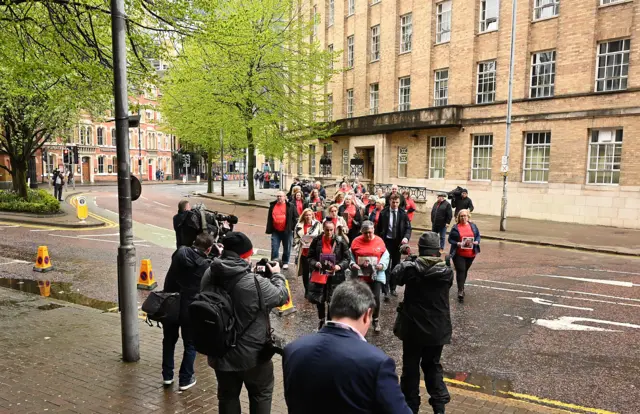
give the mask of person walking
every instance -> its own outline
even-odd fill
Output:
[[[253,245],[247,236],[240,232],[229,232],[222,240],[223,248],[222,255],[214,260],[203,276],[201,291],[207,292],[221,286],[228,291],[232,302],[237,324],[245,329],[241,336],[236,337],[236,346],[232,348],[221,358],[208,357],[208,364],[214,369],[217,381],[218,412],[222,414],[236,414],[241,412],[240,395],[243,384],[247,388],[251,413],[270,414],[274,384],[273,363],[270,357],[265,359],[263,352],[268,341],[269,314],[272,308],[284,305],[290,299],[284,278],[277,263],[273,266],[266,264],[272,277],[266,278],[253,273],[251,269],[251,256],[253,252]]]
[[[373,314],[373,324],[374,332],[379,333],[381,329],[379,321],[380,305],[380,299],[382,288],[386,283],[386,271],[389,266],[390,260],[390,255],[383,240],[374,234],[374,226],[372,222],[367,220],[362,224],[361,231],[362,234],[353,240],[351,247],[351,260],[350,267],[354,275],[368,285],[374,295],[376,305]]]
[[[288,269],[288,265],[292,243],[292,237],[295,226],[298,219],[298,214],[295,205],[287,201],[285,191],[278,191],[276,201],[271,202],[268,212],[267,220],[266,233],[271,235],[271,260],[277,260],[279,256],[280,243],[283,247],[283,253],[282,257],[283,269]]]
[[[369,215],[369,220],[373,222],[376,227],[379,220],[379,218],[380,214],[384,208],[385,204],[384,198],[377,198],[375,202],[375,207],[371,212]]]
[[[348,237],[351,242],[353,240],[360,235],[360,228],[363,221],[361,213],[359,208],[354,204],[353,196],[349,195],[345,198],[344,204],[339,208],[338,213],[339,216],[343,217],[346,222],[348,230]]]
[[[430,404],[435,414],[444,414],[446,405],[450,400],[450,395],[444,382],[442,366],[440,362],[443,346],[451,342],[452,328],[449,303],[449,291],[453,282],[453,270],[440,258],[439,247],[439,235],[433,232],[425,232],[418,241],[418,250],[419,256],[403,262],[394,268],[392,272],[398,285],[405,285],[404,301],[399,304],[394,333],[402,342],[403,353],[402,358],[403,367],[400,384],[408,405],[415,414],[419,413],[420,401],[420,367],[422,367]]]
[[[390,269],[394,268],[400,261],[400,246],[408,243],[411,236],[411,224],[405,211],[400,206],[400,194],[394,194],[390,196],[390,205],[384,208],[380,214],[376,228],[376,234],[382,238],[391,257],[391,264],[388,269],[387,274],[387,285],[389,293],[394,296],[397,296],[395,282],[391,276]],[[387,296],[384,300],[388,300]]]
[[[439,193],[437,196],[437,200],[433,205],[431,213],[432,231],[438,233],[440,236],[440,253],[443,253],[445,244],[447,226],[449,225],[452,219],[452,207],[446,199],[446,193]]]
[[[376,204],[377,200],[378,200],[376,196],[369,196],[363,210],[364,216],[365,218],[369,219],[369,216],[370,218],[372,212],[376,209]]]
[[[308,253],[311,242],[315,237],[322,233],[322,226],[321,222],[315,219],[313,210],[309,209],[305,209],[302,213],[294,231],[294,244],[298,250],[297,271],[298,276],[302,276],[305,295],[307,298],[310,273],[308,258]]]
[[[176,249],[185,244],[181,227],[191,208],[190,204],[188,200],[184,199],[178,203],[178,210],[177,214],[173,216],[173,226],[175,234],[176,240]]]
[[[179,373],[179,390],[184,391],[196,384],[194,365],[197,352],[193,341],[193,334],[190,326],[188,308],[200,290],[202,279],[205,272],[209,267],[211,262],[208,257],[214,242],[213,237],[207,233],[200,233],[191,247],[181,246],[173,253],[170,266],[165,279],[163,291],[168,292],[178,292],[180,296],[180,313],[178,323],[163,323],[162,362],[162,373],[164,386],[171,386],[174,381],[174,361],[175,345],[180,335],[182,338],[184,350]]]
[[[411,195],[409,191],[404,191],[402,194],[405,200],[406,204],[406,211],[410,222],[413,222],[414,215],[416,210],[416,204]]]
[[[466,189],[462,189],[461,194],[461,198],[456,201],[455,208],[455,217],[457,217],[460,211],[465,209],[470,211],[468,212],[473,212],[474,208],[472,200],[468,197],[468,190]]]
[[[327,313],[325,304],[330,302],[335,288],[345,280],[345,270],[349,264],[349,248],[347,242],[343,237],[336,233],[334,223],[327,219],[323,224],[323,233],[315,237],[311,243],[308,254],[309,267],[312,273],[310,277],[308,299],[317,306],[318,316],[319,320],[318,329],[323,327],[327,319],[331,319],[331,314]]]
[[[327,216],[325,219],[326,222],[328,220],[333,222],[336,233],[344,234],[345,236],[348,232],[348,228],[347,223],[341,215],[340,217],[338,213],[339,209],[339,205],[334,204],[329,207]],[[347,237],[347,244],[349,239]]]
[[[270,187],[270,181],[271,175],[270,177],[270,173],[268,170],[264,172],[264,187],[265,189],[269,189]]]
[[[403,195],[398,192],[398,186],[397,184],[393,184],[390,192],[385,195],[385,205],[390,205],[390,200],[391,196],[396,195],[400,196],[400,201],[399,208],[406,210],[406,201]]]
[[[458,214],[456,221],[458,223],[453,226],[450,232],[448,241],[451,246],[450,255],[455,268],[457,289],[458,289],[458,300],[463,303],[465,295],[464,286],[467,278],[468,272],[477,254],[480,253],[480,242],[481,238],[480,233],[476,224],[470,221],[470,214],[469,210],[463,209]]]
[[[55,169],[52,175],[52,179],[54,186],[54,198],[55,198],[59,201],[63,201],[62,198],[62,193],[65,182],[64,176],[63,172],[58,169]]]
[[[326,190],[322,185],[320,181],[316,181],[315,184],[315,189],[319,190],[318,191],[319,196],[323,198],[321,199],[326,199],[327,195],[326,194]]]
[[[289,414],[366,413],[395,414],[411,414],[400,388],[394,361],[381,350],[367,342],[365,337],[372,322],[372,315],[375,304],[372,292],[363,282],[352,280],[341,284],[336,289],[330,304],[331,320],[317,333],[301,337],[287,345],[284,350],[283,360],[284,394]]]
[[[259,188],[264,188],[264,173],[262,172],[258,172],[259,176],[258,178],[259,182]]]
[[[259,182],[260,174],[259,170],[256,169],[256,172],[255,172],[253,177],[254,181],[254,186],[259,188]]]
[[[308,205],[305,201],[302,191],[299,190],[293,194],[292,200],[291,200],[295,207],[298,215],[299,216],[302,214],[303,210],[307,208],[309,206]]]

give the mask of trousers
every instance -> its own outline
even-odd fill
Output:
[[[371,283],[368,283],[368,285],[374,295],[375,303],[376,306],[373,312],[373,319],[375,320],[379,318],[380,308],[381,304],[380,303],[381,293],[383,288],[383,284],[381,282],[375,281]]]
[[[241,414],[240,394],[243,384],[246,388],[248,393],[251,414],[270,414],[274,384],[273,362],[269,360],[245,371],[225,371],[215,370],[218,383],[219,414]]]
[[[62,201],[62,197],[63,185],[59,184],[54,184],[54,198],[58,199],[58,200]]]
[[[292,233],[287,231],[279,232],[281,231],[274,231],[271,235],[271,260],[277,260],[279,257],[280,243],[283,247],[283,252],[282,259],[283,265],[289,263],[290,255],[291,251],[292,237]]]
[[[401,240],[389,239],[384,239],[385,246],[390,255],[390,262],[388,267],[386,270],[386,275],[387,285],[391,291],[395,291],[396,287],[395,279],[391,276],[391,272],[396,265],[400,262],[401,255],[399,249]]]
[[[422,369],[428,394],[430,395],[429,403],[433,408],[434,412],[443,411],[445,406],[450,400],[450,396],[444,380],[443,371],[440,361],[443,345],[434,346],[424,345],[407,341],[403,341],[403,354],[402,358],[403,364],[401,379],[401,389],[405,397],[407,404],[414,414],[418,414],[421,401],[419,388],[420,382],[420,367]]]
[[[439,234],[440,238],[440,249],[444,249],[445,245],[446,235],[447,227],[445,226],[443,227],[438,229],[434,227],[432,227],[432,231]]]
[[[464,286],[466,281],[468,272],[474,260],[474,257],[469,258],[467,257],[463,257],[459,255],[455,255],[453,258],[456,276],[456,280],[458,291],[464,290]]]
[[[167,324],[163,324],[162,361],[162,371],[163,379],[168,380],[173,379],[174,373],[174,360],[175,346],[179,337],[179,330],[181,330],[184,349],[182,360],[179,373],[179,385],[185,385],[189,383],[194,374],[194,365],[197,353],[192,339],[190,330],[187,323],[173,324]]]

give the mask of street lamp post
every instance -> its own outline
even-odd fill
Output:
[[[138,143],[139,155],[138,164],[139,170],[140,180],[142,183],[143,177],[142,166],[141,145],[142,142],[141,137],[142,133],[141,128],[141,121],[138,127]],[[140,120],[142,119],[141,114],[139,101],[138,104],[138,115]]]

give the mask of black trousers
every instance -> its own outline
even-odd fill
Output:
[[[453,259],[456,275],[456,280],[458,291],[464,290],[464,286],[466,281],[468,272],[474,260],[474,256],[473,258],[462,257],[456,254]]]
[[[407,404],[414,414],[418,414],[421,401],[419,388],[420,382],[420,368],[422,368],[427,391],[430,396],[429,403],[433,408],[434,412],[440,411],[444,411],[444,407],[450,400],[450,396],[443,377],[443,370],[440,360],[443,346],[429,346],[413,343],[410,341],[403,341],[403,354],[402,358],[403,364],[401,379],[401,388],[406,400]]]
[[[387,286],[392,291],[396,289],[396,284],[394,279],[391,275],[391,272],[396,265],[399,264],[401,256],[399,249],[401,240],[389,239],[384,238],[384,241],[386,248],[390,255],[390,263],[386,271]]]
[[[325,303],[324,302],[320,304],[317,304],[318,318],[321,319],[329,320],[331,319],[330,312],[327,308]]]
[[[379,318],[381,303],[380,304],[381,293],[383,289],[383,285],[381,282],[375,281],[371,283],[368,283],[368,285],[374,295],[375,302],[376,306],[373,313],[373,319],[375,320]]]
[[[301,274],[304,288],[305,296],[306,298],[308,291],[310,276],[310,270],[309,261],[307,256],[303,256],[301,255],[299,262],[301,266]]]
[[[219,414],[241,414],[240,395],[243,383],[247,389],[249,397],[250,409],[250,414],[270,414],[271,410],[274,383],[273,362],[270,360],[245,371],[223,371],[215,370],[218,383]]]

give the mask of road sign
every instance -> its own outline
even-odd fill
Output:
[[[502,160],[501,164],[504,165],[508,165],[508,156],[502,156]]]
[[[504,173],[508,172],[508,165],[501,165],[501,172]]]
[[[86,198],[82,196],[78,197],[77,198],[77,204],[76,202],[77,210],[77,218],[83,221],[88,217],[88,206],[86,200]]]

